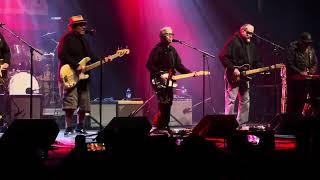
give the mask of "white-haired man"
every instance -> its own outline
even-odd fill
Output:
[[[173,99],[173,88],[169,85],[167,80],[171,78],[177,71],[182,74],[187,73],[191,73],[191,71],[185,67],[182,63],[179,55],[174,47],[170,45],[172,42],[174,34],[171,27],[163,27],[160,31],[160,41],[152,50],[149,56],[146,66],[150,73],[150,77],[152,85],[157,95],[158,101],[158,108],[159,110],[152,123],[156,130],[168,130],[170,134],[169,126],[170,116],[171,107]],[[156,82],[165,82],[161,85]]]

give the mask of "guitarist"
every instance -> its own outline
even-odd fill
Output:
[[[151,81],[156,79],[163,80],[167,80],[171,78],[177,70],[180,74],[191,73],[191,71],[185,67],[182,63],[179,55],[174,47],[170,45],[172,42],[174,34],[171,27],[163,27],[160,31],[160,41],[152,50],[149,56],[146,66],[150,73],[150,77]],[[173,88],[167,84],[163,84],[168,88],[158,88],[154,86],[153,87],[156,92],[158,100],[158,108],[159,110],[157,115],[153,119],[153,128],[151,131],[163,130],[171,132],[169,128],[170,116],[171,107],[173,99]]]
[[[7,74],[7,71],[9,67],[11,58],[11,54],[10,49],[3,35],[0,32],[0,72],[1,70],[0,77],[0,94],[4,94],[3,98],[1,98],[2,100],[2,102],[0,101],[0,126],[4,126],[5,121],[3,120],[8,119],[3,117],[6,115],[11,113],[7,112],[10,111],[9,107],[9,98]]]
[[[94,62],[99,60],[93,53],[87,41],[84,36],[86,32],[86,27],[87,21],[80,15],[69,17],[69,24],[68,26],[69,32],[64,35],[61,39],[59,43],[58,51],[58,55],[60,62],[59,68],[60,67],[66,64],[69,64],[71,68],[77,72],[85,71],[85,66],[79,66],[78,63],[85,57],[90,57],[92,60]],[[82,134],[86,134],[86,131],[84,129],[84,125],[85,113],[90,112],[90,103],[89,80],[82,80],[73,88],[69,89],[63,88],[63,109],[65,112],[65,120],[66,128],[64,134],[66,136],[73,134],[72,119],[75,110],[79,108],[78,113],[77,126],[75,130],[78,133]],[[109,61],[108,56],[103,60]]]
[[[2,94],[6,92],[7,88],[6,85],[7,87],[6,81],[7,83],[7,71],[9,67],[10,63],[11,55],[10,49],[3,35],[0,32],[0,71],[1,69],[0,78],[0,93]]]
[[[225,44],[219,55],[220,60],[225,69],[225,80],[226,84],[225,89],[225,114],[235,114],[234,109],[236,98],[239,97],[239,102],[238,109],[237,120],[240,125],[247,122],[249,117],[250,100],[249,87],[249,81],[242,80],[240,74],[242,70],[240,67],[245,64],[249,64],[251,68],[255,68],[263,66],[257,52],[254,44],[251,39],[254,33],[254,26],[250,24],[245,24],[240,27],[240,30],[234,33],[233,35]]]
[[[287,92],[288,90],[287,99],[287,113],[299,113],[303,112],[304,107],[308,94],[314,96],[315,94],[311,92],[314,92],[320,91],[314,88],[318,87],[313,85],[319,84],[319,81],[312,80],[308,81],[302,77],[310,75],[315,75],[318,71],[318,62],[315,50],[312,45],[313,41],[310,32],[303,32],[298,40],[291,42],[288,47],[287,54],[287,64],[286,62],[287,70]]]

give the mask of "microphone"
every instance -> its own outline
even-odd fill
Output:
[[[172,42],[176,42],[181,43],[182,41],[175,39],[173,39]]]
[[[96,33],[96,29],[92,28],[93,29],[86,29],[85,32],[87,34],[94,35],[92,34]]]

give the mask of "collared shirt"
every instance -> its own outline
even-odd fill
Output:
[[[181,63],[181,59],[177,52],[175,48],[171,45],[167,46],[161,43],[158,43],[153,49],[150,54],[146,65],[148,70],[150,71],[151,78],[152,77],[158,76],[161,72],[162,71],[166,72],[170,70],[171,69],[175,71],[176,70],[180,73],[184,74],[186,73],[190,73],[192,72],[188,69]]]

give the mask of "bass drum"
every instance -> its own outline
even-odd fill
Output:
[[[30,79],[31,75],[31,74],[27,72],[19,72],[11,76],[9,83],[9,95],[27,95],[31,93]],[[39,88],[40,90],[39,84],[36,78],[33,75],[32,79],[33,83],[32,81],[33,87],[32,86],[33,91],[33,94],[39,94]]]

